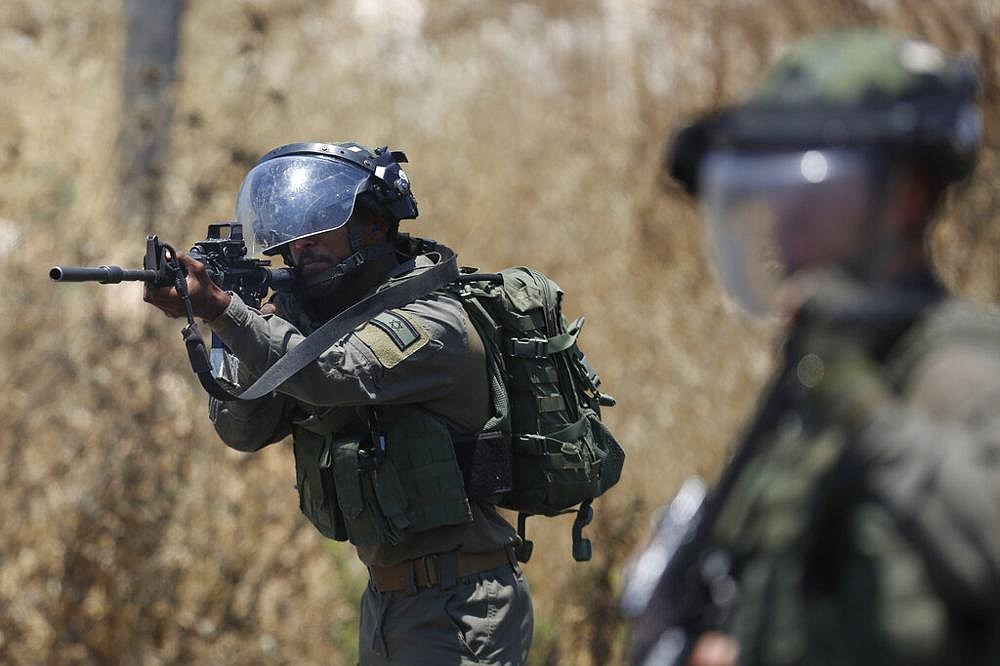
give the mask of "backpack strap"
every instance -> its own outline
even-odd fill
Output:
[[[575,344],[585,321],[585,317],[580,317],[571,324],[566,332],[549,338],[509,338],[505,340],[505,351],[510,355],[522,358],[542,358],[546,356],[567,350]]]
[[[582,529],[592,522],[594,514],[592,506],[593,499],[588,499],[581,503],[577,509],[572,529],[572,554],[575,561],[582,562],[592,560],[592,544],[590,540],[582,535]],[[518,524],[517,531],[522,543],[514,549],[515,557],[519,562],[526,563],[530,560],[533,550],[534,542],[526,538],[526,520],[531,514],[523,512],[518,512]],[[573,509],[563,512],[570,513]]]

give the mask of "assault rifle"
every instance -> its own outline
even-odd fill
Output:
[[[192,368],[206,391],[218,400],[252,400],[268,395],[297,372],[317,358],[336,341],[385,310],[401,307],[458,279],[460,274],[455,253],[448,247],[429,240],[420,240],[413,249],[436,254],[440,261],[414,277],[386,287],[361,299],[325,323],[264,371],[250,386],[243,389],[235,384],[237,360],[214,335],[211,358],[207,351],[194,317],[187,290],[186,271],[171,247],[149,236],[142,270],[123,269],[117,266],[89,268],[55,266],[49,270],[50,279],[60,282],[95,281],[106,285],[126,281],[142,281],[154,286],[174,286],[185,304],[188,322],[182,332]],[[210,277],[223,289],[233,291],[248,305],[258,308],[268,289],[288,292],[294,285],[294,273],[289,269],[271,269],[267,260],[248,259],[241,225],[236,222],[209,225],[207,238],[196,243],[189,255],[204,264]]]
[[[147,237],[142,269],[124,269],[113,264],[96,267],[54,266],[49,271],[49,277],[56,282],[97,282],[103,284],[115,284],[128,281],[140,281],[155,287],[175,287],[185,303],[188,322],[182,332],[192,366],[202,384],[210,394],[228,400],[218,391],[223,375],[233,378],[234,357],[228,353],[220,340],[213,333],[211,355],[206,351],[187,296],[187,271],[180,263],[174,250],[170,245],[160,242],[155,234]],[[187,254],[205,265],[208,275],[223,290],[235,292],[248,306],[259,308],[269,289],[286,292],[293,287],[294,275],[288,268],[270,268],[270,260],[248,258],[241,224],[233,222],[209,224],[206,238],[195,243]]]
[[[206,238],[195,243],[188,253],[194,259],[204,264],[210,277],[220,288],[237,293],[245,303],[258,309],[269,289],[283,291],[291,288],[294,276],[288,268],[269,269],[270,261],[246,257],[247,251],[241,223],[227,223],[209,224]],[[62,282],[97,282],[103,284],[114,284],[126,281],[141,281],[156,287],[176,286],[177,277],[186,277],[186,271],[178,262],[174,250],[170,245],[160,242],[155,234],[147,237],[142,269],[126,269],[113,265],[105,265],[98,267],[69,267],[53,266],[48,273],[52,280]]]
[[[729,612],[736,598],[737,586],[730,574],[729,556],[723,551],[709,548],[708,493],[704,483],[698,476],[687,479],[670,504],[663,508],[650,543],[628,567],[620,608],[632,622],[632,663],[636,666],[680,666],[686,663],[696,640],[705,629],[718,626]]]

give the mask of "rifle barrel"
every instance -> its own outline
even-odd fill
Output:
[[[68,282],[98,282],[104,284],[113,284],[125,281],[140,281],[154,283],[157,277],[157,271],[138,269],[125,269],[115,265],[107,265],[98,267],[77,267],[71,266],[67,267],[55,266],[50,269],[49,276],[53,281]]]

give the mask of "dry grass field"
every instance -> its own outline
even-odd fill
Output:
[[[51,264],[138,264],[148,232],[182,247],[202,237],[208,223],[231,218],[239,180],[258,155],[279,144],[311,140],[348,140],[405,148],[422,214],[406,230],[445,241],[465,263],[489,269],[524,263],[548,272],[566,290],[568,315],[588,315],[582,345],[620,405],[606,414],[629,456],[621,484],[597,505],[593,563],[577,564],[570,557],[570,520],[528,521],[537,554],[526,569],[536,594],[537,632],[532,664],[595,666],[622,662],[623,627],[614,610],[622,565],[646,532],[649,514],[692,472],[713,478],[771,365],[774,332],[732,315],[703,256],[695,209],[679,194],[660,189],[660,156],[668,131],[685,116],[742,95],[760,68],[788,41],[819,28],[850,24],[886,25],[977,56],[983,66],[986,144],[976,178],[950,202],[933,244],[942,276],[960,292],[983,301],[1000,298],[1000,2],[994,0],[538,0],[530,3],[459,0],[273,0],[189,1],[183,20],[173,123],[152,219],[127,222],[121,212],[119,137],[125,23],[119,3],[96,0],[4,0],[0,16],[0,398],[0,664],[353,664],[356,656],[356,600],[366,577],[349,546],[325,542],[298,514],[288,442],[250,456],[230,451],[218,441],[206,417],[205,397],[190,373],[175,323],[142,304],[139,286],[53,285],[46,276]]]

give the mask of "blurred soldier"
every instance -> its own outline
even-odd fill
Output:
[[[825,33],[796,45],[773,67],[747,103],[712,114],[677,134],[668,157],[670,174],[701,202],[720,276],[736,300],[752,313],[786,317],[787,332],[778,369],[747,432],[713,492],[691,480],[663,515],[662,527],[632,569],[622,607],[636,618],[633,634],[636,664],[999,664],[1000,649],[1000,317],[951,298],[931,271],[926,242],[928,227],[950,184],[965,179],[974,168],[980,136],[973,67],[925,43],[871,30]]]
[[[457,297],[437,290],[399,308],[386,310],[330,346],[270,396],[247,402],[210,399],[209,414],[221,438],[234,449],[253,452],[292,434],[301,510],[325,537],[352,541],[371,576],[362,600],[359,649],[362,664],[524,664],[532,637],[533,621],[529,590],[511,550],[519,541],[514,529],[498,514],[491,496],[469,498],[451,438],[476,435],[493,414],[483,345]],[[253,231],[255,242],[249,253],[280,254],[297,275],[295,291],[279,294],[258,312],[214,285],[201,263],[183,256],[194,314],[206,320],[238,359],[240,383],[246,385],[320,326],[366,296],[415,278],[442,262],[441,253],[397,233],[399,221],[418,216],[400,152],[343,144],[293,144],[270,151],[245,177],[237,200],[237,221]],[[147,291],[146,300],[173,316],[184,315],[184,307],[174,289]]]

